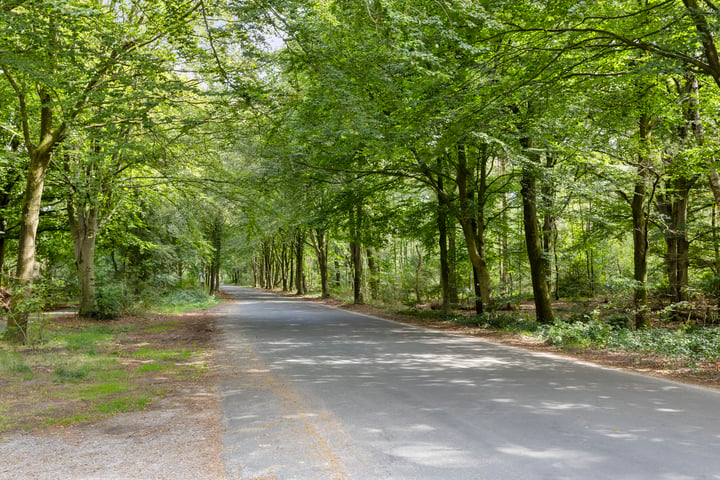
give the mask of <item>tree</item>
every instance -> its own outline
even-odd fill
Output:
[[[22,283],[29,283],[33,278],[37,230],[45,179],[54,153],[82,122],[83,115],[93,107],[125,100],[111,95],[110,88],[133,79],[124,75],[123,65],[149,65],[164,62],[169,36],[175,41],[187,33],[186,22],[198,8],[199,4],[184,5],[178,8],[170,2],[151,6],[138,0],[132,2],[101,4],[88,4],[80,1],[67,3],[61,6],[53,2],[17,2],[0,11],[3,27],[0,36],[8,47],[0,52],[0,65],[5,80],[14,94],[14,105],[29,160],[22,209],[16,278]],[[17,341],[25,340],[26,318],[14,316],[6,332],[7,338]],[[16,304],[22,301],[21,294],[13,297]]]

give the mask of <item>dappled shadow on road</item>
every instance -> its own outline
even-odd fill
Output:
[[[440,472],[435,478],[477,478],[473,472],[515,478],[720,478],[720,462],[715,455],[720,447],[720,419],[706,414],[718,406],[719,394],[635,375],[572,363],[546,355],[486,343],[476,339],[439,333],[259,292],[243,291],[239,299],[242,314],[238,328],[251,340],[273,374],[288,381],[325,407],[358,423],[353,437],[367,444],[399,473],[396,478],[411,478],[419,472]]]

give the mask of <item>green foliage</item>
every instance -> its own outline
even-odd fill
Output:
[[[154,310],[165,313],[180,313],[188,311],[205,309],[215,304],[219,301],[216,297],[207,294],[204,290],[196,289],[189,290],[183,289],[174,289],[161,296],[153,306]]]
[[[606,348],[612,350],[635,352],[703,362],[716,361],[720,356],[720,328],[716,327],[680,328],[676,329],[656,328],[641,330],[631,330],[595,320],[585,322],[577,322],[571,323],[559,321],[550,326],[543,326],[537,331],[537,335],[554,345],[575,348]]]
[[[540,331],[543,338],[555,345],[560,345],[568,347],[576,347],[585,348],[593,346],[600,347],[604,347],[608,344],[610,336],[613,330],[612,326],[596,320],[592,320],[587,322],[574,322],[570,323],[561,321],[556,321],[554,325],[543,327]]]

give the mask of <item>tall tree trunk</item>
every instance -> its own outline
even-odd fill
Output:
[[[508,273],[510,265],[510,258],[509,239],[508,232],[509,228],[507,211],[508,205],[507,193],[503,192],[500,198],[501,218],[498,262],[499,276],[502,294],[508,295],[511,291],[509,277]],[[501,176],[505,175],[505,160],[502,156],[498,161],[498,174]]]
[[[453,218],[454,217],[448,216],[447,230],[448,236],[448,263],[449,273],[448,284],[450,304],[459,304],[458,280],[457,261],[457,253],[456,230]]]
[[[281,258],[282,279],[283,287],[283,291],[289,291],[289,279],[290,281],[289,272],[289,265],[290,263],[287,243],[284,241],[282,245]]]
[[[474,194],[468,187],[468,181],[470,176],[470,172],[467,166],[467,158],[465,146],[462,142],[457,145],[457,155],[458,159],[456,171],[456,180],[458,185],[459,199],[459,219],[464,235],[466,245],[471,263],[473,267],[473,281],[475,293],[475,308],[477,315],[482,314],[484,310],[483,293],[481,287],[481,273],[484,265],[487,270],[483,256],[483,252],[478,248],[479,242],[477,237],[478,233],[477,212],[473,207]]]
[[[353,296],[355,304],[364,304],[364,298],[362,290],[363,278],[363,270],[362,251],[360,238],[360,234],[362,222],[362,207],[359,201],[350,209],[350,251],[353,270]]]
[[[38,153],[30,152],[30,162],[28,170],[25,193],[23,200],[16,272],[15,276],[18,286],[13,292],[10,307],[12,313],[8,317],[7,325],[4,334],[5,339],[14,343],[27,342],[27,330],[28,312],[23,311],[22,304],[31,294],[30,284],[33,278],[35,265],[36,238],[39,222],[41,202],[44,187],[45,175],[51,159],[51,153],[49,149]]]
[[[334,281],[335,287],[339,289],[342,285],[341,272],[339,261],[335,258],[334,263],[335,274]]]
[[[438,205],[437,220],[439,236],[440,262],[441,305],[442,313],[446,314],[450,313],[451,309],[450,276],[450,271],[448,257],[447,232],[447,206],[443,200],[446,196],[440,193],[438,195]],[[443,177],[442,173],[439,173],[437,185],[440,192],[444,192]],[[438,161],[439,170],[442,168],[441,156]]]
[[[417,244],[415,247],[417,257],[417,261],[415,273],[415,288],[416,300],[417,304],[422,303],[420,282],[421,280],[421,274],[423,263],[423,259],[421,251]]]
[[[555,216],[553,210],[554,197],[555,193],[552,183],[544,181],[541,187],[543,213],[542,236],[543,259],[545,272],[547,272],[546,277],[548,284],[548,290],[553,292],[552,277],[551,275],[552,267],[550,260],[553,253],[554,241],[557,229]],[[554,167],[555,163],[553,156],[549,152],[546,156],[545,166],[549,169]]]
[[[272,258],[271,247],[268,239],[263,242],[262,248],[264,269],[263,287],[268,290],[272,289]]]
[[[311,231],[311,238],[314,249],[316,253],[321,282],[321,298],[330,298],[329,276],[328,271],[328,246],[327,231],[323,228],[316,228]]]
[[[377,254],[373,247],[367,247],[366,252],[368,268],[368,282],[371,299],[376,300],[379,298],[379,285],[380,281],[379,274],[379,268],[377,262]]]
[[[76,209],[72,196],[68,201],[67,208],[70,230],[73,241],[75,260],[78,277],[79,295],[79,316],[84,317],[95,317],[99,314],[96,295],[94,256],[98,226],[99,209],[95,206],[87,206]]]
[[[304,232],[301,229],[297,229],[295,237],[295,285],[296,295],[305,295],[304,276],[304,258],[305,236]]]
[[[221,257],[222,239],[222,220],[218,217],[216,217],[211,225],[210,236],[213,252],[211,259],[209,292],[211,295],[216,293],[219,289],[220,281]]]
[[[636,180],[631,205],[633,223],[634,269],[633,279],[635,283],[634,296],[635,320],[634,318],[635,328],[644,328],[648,325],[647,310],[647,255],[649,247],[648,228],[648,220],[649,214],[646,210],[647,184],[650,165],[649,153],[652,121],[648,115],[642,114],[639,123],[639,133],[641,148],[639,156],[639,169]],[[650,203],[648,200],[647,205],[648,210]]]
[[[521,192],[523,207],[523,219],[527,253],[530,265],[530,271],[536,310],[537,322],[549,324],[554,322],[554,314],[552,308],[550,291],[547,278],[550,273],[547,270],[541,243],[541,233],[538,222],[537,208],[536,175],[535,170],[539,168],[540,156],[537,151],[532,138],[527,137],[520,140],[530,163],[522,167]]]
[[[647,318],[646,314],[648,297],[647,296],[647,254],[649,245],[647,231],[647,219],[644,206],[646,195],[646,180],[644,175],[640,175],[635,185],[631,208],[632,209],[633,229],[633,249],[634,271],[633,278],[635,282],[634,292],[635,324],[635,328],[643,328],[647,326]]]

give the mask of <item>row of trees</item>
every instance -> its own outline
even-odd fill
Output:
[[[454,296],[448,238],[459,238],[472,271],[473,297],[478,313],[508,290],[511,264],[520,277],[528,269],[539,322],[553,322],[552,298],[578,290],[590,296],[612,281],[633,292],[634,325],[641,327],[648,323],[650,274],[668,300],[682,306],[700,286],[714,295],[719,263],[716,223],[719,179],[715,166],[719,66],[715,38],[719,13],[713,3],[688,0],[647,2],[422,2],[254,2],[241,13],[255,15],[261,32],[273,27],[286,45],[274,54],[276,103],[269,112],[258,161],[276,170],[263,179],[263,193],[289,212],[265,225],[263,245],[287,228],[316,232],[347,243],[354,274],[354,301],[362,302],[364,270],[376,269],[378,253],[400,238],[411,238],[438,258],[442,309],[449,309]],[[327,255],[315,247],[322,286],[328,283]],[[259,253],[267,266],[269,255],[260,248]]]
[[[84,0],[62,2],[17,0],[0,5],[0,138],[3,146],[0,156],[0,282],[11,285],[13,292],[6,338],[19,342],[26,338],[28,308],[33,308],[39,291],[38,278],[51,282],[61,276],[76,286],[81,316],[104,316],[108,293],[120,284],[135,291],[151,278],[165,278],[205,269],[212,288],[218,288],[219,266],[212,254],[218,231],[216,218],[223,218],[220,205],[212,215],[201,215],[217,198],[200,181],[211,166],[221,170],[217,155],[202,139],[218,116],[227,116],[226,99],[215,94],[197,73],[215,60],[205,49],[209,38],[206,23],[216,11],[211,2],[174,0],[158,1],[106,1]],[[69,253],[75,266],[75,275],[63,268]],[[102,292],[98,292],[96,273],[100,268]],[[196,138],[188,140],[192,129]]]
[[[52,278],[71,252],[82,316],[97,315],[104,295],[95,286],[131,277],[136,291],[147,278],[203,279],[211,292],[218,287],[222,270],[233,280],[298,291],[316,287],[323,296],[347,287],[357,303],[367,298],[436,301],[445,312],[465,297],[479,313],[532,292],[539,322],[553,322],[552,298],[609,295],[610,287],[630,292],[634,325],[645,326],[651,306],[650,285],[680,308],[698,292],[714,296],[720,267],[720,243],[716,226],[720,184],[715,162],[720,64],[715,42],[720,17],[714,3],[695,0],[585,2],[373,0],[361,1],[74,0],[65,2],[17,0],[0,5],[0,139],[0,265],[14,292],[8,335],[22,338],[27,324],[21,307],[39,273]]]

